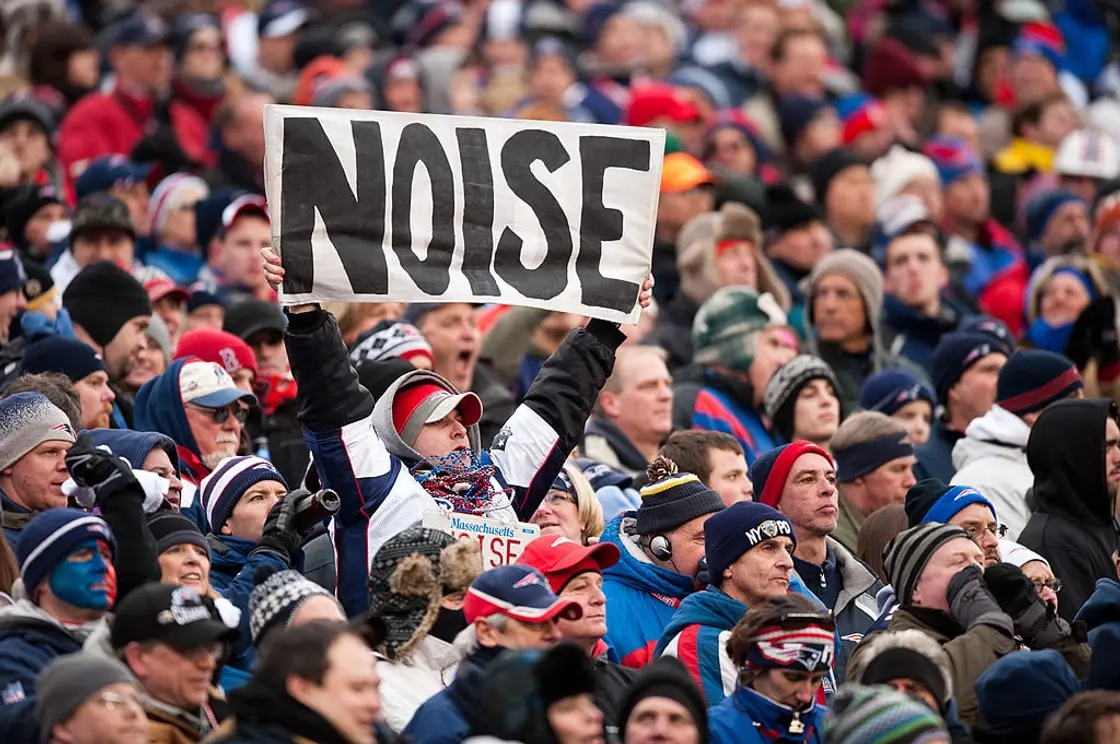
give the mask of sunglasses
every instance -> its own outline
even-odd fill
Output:
[[[232,415],[239,423],[245,423],[248,416],[248,410],[239,406],[234,407],[212,408],[190,404],[191,407],[198,411],[209,415],[216,424],[224,424]]]

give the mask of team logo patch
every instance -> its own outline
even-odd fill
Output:
[[[523,588],[534,585],[538,585],[542,583],[540,577],[536,572],[533,572],[528,574],[514,584],[514,588]]]

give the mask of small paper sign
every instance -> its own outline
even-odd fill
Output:
[[[443,531],[457,538],[475,541],[480,545],[484,570],[498,566],[515,563],[527,544],[540,535],[540,527],[534,524],[518,522],[504,522],[482,516],[463,514],[453,512],[428,510],[424,515],[422,526]]]

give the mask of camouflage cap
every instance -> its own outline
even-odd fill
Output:
[[[80,202],[72,219],[71,239],[78,237],[81,233],[101,229],[115,229],[126,233],[135,240],[136,234],[128,207],[121,200],[106,193],[101,192],[90,195]]]
[[[700,364],[717,364],[729,370],[747,372],[754,360],[756,334],[767,328],[788,325],[787,316],[772,295],[741,286],[731,286],[720,289],[703,304],[694,319],[693,328],[694,361]]]

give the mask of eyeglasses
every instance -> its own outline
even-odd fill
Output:
[[[976,540],[984,533],[990,534],[994,537],[1001,538],[1005,537],[1008,529],[1007,525],[997,524],[991,524],[982,526],[971,524],[973,525],[962,525],[962,529],[964,529],[971,539]]]
[[[1034,584],[1036,591],[1040,593],[1043,588],[1048,588],[1057,593],[1061,591],[1063,584],[1061,580],[1057,578],[1053,578],[1045,581],[1035,579],[1031,581]]]
[[[145,695],[138,693],[122,694],[110,691],[103,691],[95,698],[109,711],[113,711],[119,707],[123,708],[131,706],[144,710],[150,699]]]
[[[224,643],[217,642],[187,649],[180,649],[172,647],[176,654],[189,661],[196,664],[212,660],[219,661],[224,658],[226,651],[226,647]]]
[[[245,423],[248,416],[248,410],[240,406],[229,406],[221,408],[211,408],[198,405],[190,404],[192,408],[205,414],[209,415],[216,424],[223,424],[229,419],[231,415],[240,423]]]
[[[551,506],[556,506],[565,503],[577,504],[575,497],[568,493],[560,491],[551,491],[545,495],[543,502]]]

